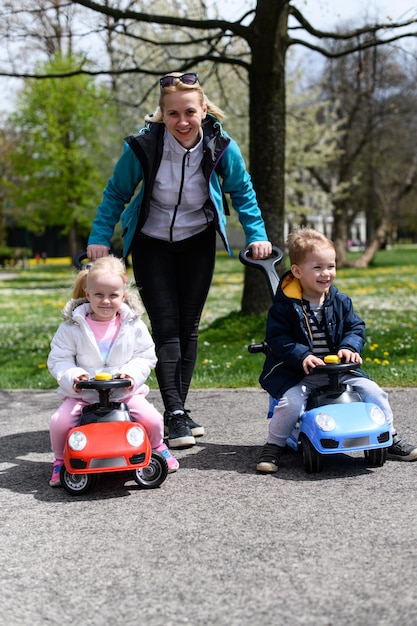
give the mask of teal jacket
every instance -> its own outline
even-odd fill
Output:
[[[135,234],[146,220],[152,187],[161,159],[165,125],[160,123],[149,123],[137,134],[126,138],[124,150],[104,191],[103,199],[97,211],[87,245],[95,244],[104,245],[110,248],[110,242],[115,226],[121,217],[124,242],[123,257],[129,254]],[[203,156],[202,167],[207,183],[208,193],[215,210],[215,225],[230,255],[234,255],[227,240],[226,227],[225,194],[229,194],[233,207],[237,212],[246,236],[246,244],[268,240],[264,224],[250,177],[238,145],[222,128],[221,124],[212,116],[208,115],[203,125]]]

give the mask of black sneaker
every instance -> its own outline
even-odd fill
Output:
[[[199,437],[204,436],[205,432],[204,427],[195,422],[189,415],[189,411],[185,410],[185,411],[187,418],[187,423],[194,437]]]
[[[189,411],[184,408],[184,412],[186,416],[186,420],[189,427],[194,438],[195,437],[199,437],[204,436],[205,432],[204,427],[195,422],[189,415]],[[164,436],[167,437],[169,436],[169,432],[168,421],[171,413],[166,411],[164,413]]]
[[[417,461],[417,448],[407,442],[403,439],[396,433],[393,437],[393,443],[387,450],[387,458],[400,461]]]
[[[183,448],[193,446],[195,443],[195,439],[187,422],[187,414],[183,411],[175,411],[171,413],[166,412],[165,417],[167,419],[168,433],[168,446],[171,448]]]
[[[281,447],[274,444],[266,443],[263,447],[261,453],[258,463],[256,467],[257,471],[264,473],[273,473],[278,471],[278,462],[280,458],[284,448]]]

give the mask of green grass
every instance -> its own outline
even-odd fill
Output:
[[[363,354],[365,370],[382,386],[417,386],[416,362],[417,358],[417,247],[409,246],[392,250],[380,251],[371,267],[363,270],[345,269],[338,271],[336,285],[351,296],[356,310],[367,323],[367,343]],[[59,323],[62,306],[69,297],[74,274],[68,260],[55,259],[39,265],[32,262],[27,270],[16,270],[17,278],[0,280],[0,355],[1,388],[51,389],[56,387],[56,383],[45,367],[50,341]],[[243,265],[219,252],[214,279],[202,318],[198,360],[193,383],[193,388],[222,387],[245,387],[258,386],[258,379],[263,363],[263,355],[250,355],[246,348],[249,343],[263,339],[267,316],[242,316],[239,312],[243,280]],[[153,374],[150,379],[151,387],[156,388],[156,381]]]

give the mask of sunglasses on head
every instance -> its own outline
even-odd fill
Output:
[[[160,79],[160,85],[161,89],[173,86],[179,81],[186,85],[195,85],[198,81],[198,77],[197,73],[185,73],[179,76],[169,75],[165,76]]]

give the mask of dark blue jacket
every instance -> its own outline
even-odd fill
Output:
[[[287,272],[282,278],[277,290],[273,303],[268,315],[265,340],[270,350],[267,356],[259,381],[263,388],[274,398],[279,398],[290,388],[299,383],[305,376],[302,364],[307,355],[314,354],[312,338],[305,305],[303,304],[301,285],[291,272]],[[325,298],[323,314],[323,321],[330,354],[336,354],[342,347],[361,354],[365,341],[365,322],[354,312],[351,299],[332,285]],[[363,371],[357,369],[354,373],[361,376],[367,376]]]

